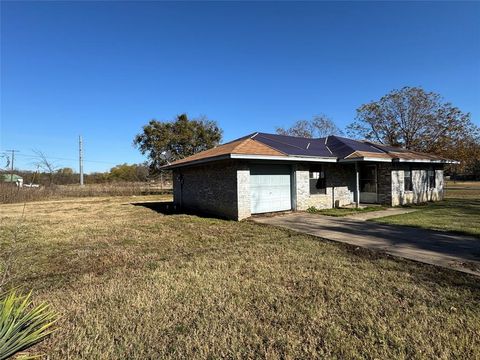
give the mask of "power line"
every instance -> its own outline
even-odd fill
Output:
[[[118,165],[118,163],[109,162],[96,160],[89,160],[83,159],[84,162],[96,163],[100,163],[112,165]],[[53,160],[75,161],[78,161],[78,159],[69,158],[53,157],[48,156],[47,158]],[[38,159],[38,155],[30,154],[17,154],[17,156],[19,156],[27,158]],[[3,152],[10,151],[8,150],[4,150]]]

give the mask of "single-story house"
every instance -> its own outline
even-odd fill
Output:
[[[219,146],[176,161],[163,168],[173,170],[174,203],[180,207],[204,212],[236,220],[247,218],[254,214],[291,210],[304,211],[310,207],[327,208],[364,204],[383,204],[391,206],[442,200],[444,184],[443,169],[445,164],[455,162],[435,155],[406,150],[402,148],[386,146],[367,141],[359,141],[337,136],[330,136],[323,138],[307,138],[261,133],[254,133]]]

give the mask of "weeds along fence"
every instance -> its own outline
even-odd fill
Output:
[[[51,200],[64,198],[105,196],[115,196],[152,195],[171,194],[173,189],[161,187],[157,184],[153,185],[144,183],[122,183],[100,184],[90,184],[82,187],[78,185],[60,185],[44,186],[37,188],[32,188],[24,187],[20,188],[10,184],[4,184],[0,183],[0,203],[6,204],[11,203],[27,202],[45,200]]]

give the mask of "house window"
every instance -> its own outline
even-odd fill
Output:
[[[436,186],[435,170],[432,168],[431,167],[428,171],[428,184],[430,189],[434,189]]]
[[[404,190],[407,191],[413,191],[412,174],[412,170],[410,167],[409,169],[404,171]]]
[[[314,168],[310,168],[309,182],[310,194],[326,194],[326,179],[325,172],[323,168],[324,167],[318,167]]]
[[[363,165],[360,169],[360,191],[366,193],[377,193],[377,165]]]

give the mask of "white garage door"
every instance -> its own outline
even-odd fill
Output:
[[[250,168],[250,182],[251,204],[251,214],[290,210],[291,210],[291,168],[287,165],[252,165]]]

